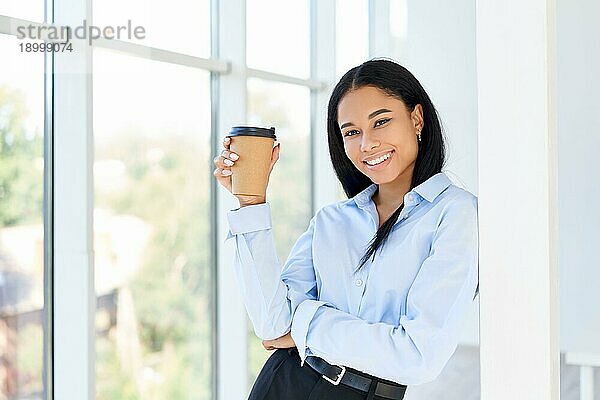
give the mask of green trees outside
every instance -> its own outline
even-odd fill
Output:
[[[41,133],[28,130],[25,123],[27,115],[24,93],[6,86],[0,86],[0,227],[5,227],[23,224],[39,223],[42,218],[43,190],[43,169],[36,163],[43,162],[43,138]]]
[[[134,371],[119,355],[113,329],[97,336],[96,349],[97,399],[210,399],[211,357],[210,255],[211,237],[209,203],[212,155],[207,147],[208,139],[193,133],[183,136],[149,136],[132,128],[110,136],[95,131],[95,161],[117,160],[124,166],[121,178],[124,183],[119,190],[108,189],[112,183],[95,176],[95,207],[105,209],[116,215],[137,217],[153,228],[139,266],[127,284],[133,299],[133,309],[139,334],[141,361],[140,371]],[[40,132],[33,134],[26,129],[26,102],[21,92],[2,86],[0,91],[0,227],[42,222],[43,178],[43,138]],[[308,135],[298,135],[287,115],[291,110],[273,107],[273,100],[267,92],[255,91],[251,100],[256,107],[253,118],[278,128],[278,138],[282,145],[282,153],[270,180],[267,200],[271,202],[277,251],[281,264],[285,261],[292,245],[307,227],[310,216],[310,148]],[[20,372],[32,377],[41,386],[42,368],[42,326],[25,330],[23,340],[40,342],[20,352]],[[265,351],[249,325],[249,386],[253,381],[271,352]],[[33,384],[31,391],[42,390]]]
[[[0,230],[23,225],[42,225],[43,205],[43,138],[41,133],[27,124],[28,118],[25,96],[23,92],[5,85],[0,85]],[[43,331],[40,325],[29,324],[18,328],[15,332],[10,332],[11,327],[4,331],[10,341],[11,334],[16,333],[14,344],[16,348],[15,358],[4,357],[4,364],[0,366],[8,372],[4,377],[11,382],[6,386],[1,386],[20,395],[34,394],[43,392],[42,376],[43,362]],[[2,256],[4,250],[0,242],[0,276],[3,272],[22,273],[17,266],[9,264],[11,260]],[[2,318],[2,309],[7,306],[7,312],[12,313],[16,304],[0,304],[0,318]],[[3,285],[11,285],[10,278],[4,278]],[[0,399],[5,393],[0,388]],[[14,293],[14,289],[8,288],[8,292]],[[32,281],[38,277],[30,276]],[[40,264],[37,268],[44,268]]]
[[[210,240],[208,182],[208,174],[205,168],[208,156],[194,137],[165,137],[161,139],[149,139],[140,132],[127,131],[115,136],[109,141],[103,141],[101,136],[96,137],[96,160],[118,160],[124,164],[125,189],[116,191],[101,190],[103,182],[96,182],[96,207],[109,209],[117,215],[137,216],[152,227],[152,233],[139,267],[129,283],[133,299],[142,351],[142,367],[151,377],[138,377],[143,383],[136,392],[132,374],[128,380],[123,378],[129,374],[115,361],[115,340],[98,337],[98,355],[97,399],[110,399],[126,397],[133,399],[210,399],[211,367],[211,340],[209,244]],[[158,157],[148,157],[155,149],[160,149]]]

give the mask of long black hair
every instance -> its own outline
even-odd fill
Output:
[[[333,90],[329,101],[327,123],[329,153],[334,170],[348,198],[353,197],[373,183],[370,179],[354,166],[345,153],[343,140],[338,123],[338,106],[342,98],[351,91],[366,86],[372,86],[378,88],[387,95],[401,100],[411,113],[418,103],[422,106],[424,123],[414,168],[410,190],[441,171],[445,162],[445,145],[440,121],[436,110],[429,97],[420,83],[406,68],[391,60],[378,58],[370,60],[349,70],[342,77]],[[371,255],[375,258],[375,253],[386,241],[404,205],[402,203],[377,231],[375,236],[371,241],[355,272],[361,268]]]

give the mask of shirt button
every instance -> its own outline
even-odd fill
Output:
[[[360,279],[357,279],[355,282],[356,286],[361,286],[363,283],[364,282]]]

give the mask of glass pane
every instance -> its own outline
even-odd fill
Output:
[[[120,26],[126,27],[131,23],[131,38],[127,37],[125,29],[121,30],[121,40],[193,55],[206,58],[210,58],[210,30],[211,24],[209,0],[190,1],[186,0],[171,0],[168,4],[154,0],[104,0],[93,2],[94,24],[102,29],[110,25],[116,32]],[[144,39],[138,39],[132,35],[135,27],[142,27]]]
[[[44,0],[2,0],[0,3],[0,15],[5,15],[11,17],[23,19],[38,22],[44,22],[44,10],[45,4]]]
[[[43,223],[44,157],[44,63],[43,54],[23,53],[19,50],[20,39],[0,34],[0,54],[4,55],[0,66],[0,399],[43,398],[44,292],[44,227]]]
[[[346,72],[350,69],[362,63],[368,59],[369,43],[369,11],[368,0],[337,0],[336,5],[336,75],[338,80]]]
[[[97,399],[209,399],[211,395],[211,315],[209,194],[210,162],[210,109],[209,72],[125,56],[97,49],[94,54],[94,118],[95,152],[94,172],[95,204],[94,218],[95,282],[98,299],[96,351]]]
[[[599,81],[597,76],[600,69],[600,53],[598,48],[600,3],[561,2],[561,13],[556,14],[560,34],[557,42],[558,66],[556,103],[558,110],[557,120],[558,196],[558,234],[559,276],[559,330],[561,371],[560,384],[560,400],[600,399],[600,267],[600,253],[598,249],[598,228],[600,224],[600,210],[597,205],[600,194],[600,170],[598,166],[598,150],[600,146],[600,114]]]
[[[308,228],[308,223],[311,217],[310,200],[311,192],[310,165],[310,94],[307,88],[293,85],[271,82],[258,79],[248,79],[248,124],[276,128],[277,141],[281,143],[280,157],[271,174],[267,191],[267,200],[271,203],[273,231],[276,242],[276,249],[279,260],[284,263],[296,239]],[[247,318],[248,334],[248,390],[249,392],[262,367],[271,353],[263,347],[260,339],[255,335],[249,318]]]
[[[273,0],[248,0],[246,7],[247,16],[246,20],[247,28],[247,63],[249,67],[302,78],[308,78],[310,74],[310,44],[309,29],[310,25],[309,12],[309,1],[301,1],[285,2]]]
[[[389,6],[390,10],[389,15],[390,39],[390,44],[392,47],[392,53],[397,60],[405,60],[408,56],[407,52],[408,48],[408,9],[407,0],[398,0],[390,3]]]

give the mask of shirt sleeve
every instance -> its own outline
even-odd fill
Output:
[[[317,298],[316,278],[312,262],[312,242],[315,216],[311,219],[307,230],[297,240],[290,252],[288,259],[282,268],[277,255],[272,229],[270,203],[265,203],[247,206],[227,212],[229,231],[225,241],[235,237],[235,250],[234,267],[236,279],[241,290],[246,309],[257,336],[263,340],[269,340],[279,338],[290,331],[293,313],[302,301]]]
[[[424,261],[407,295],[406,308],[400,316],[398,326],[381,322],[371,323],[336,308],[332,304],[313,300],[305,300],[298,308],[294,316],[292,328],[292,338],[296,344],[303,364],[306,357],[306,349],[333,364],[348,366],[378,377],[407,385],[421,384],[434,380],[442,370],[456,349],[463,325],[472,305],[478,281],[478,240],[477,199],[474,195],[469,201],[458,200],[449,203],[440,220],[428,256]]]

